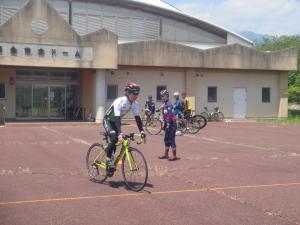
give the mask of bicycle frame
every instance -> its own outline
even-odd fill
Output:
[[[126,139],[122,141],[117,143],[117,144],[115,145],[120,146],[122,145],[121,149],[114,163],[114,164],[116,167],[119,162],[123,158],[124,154],[125,154],[128,161],[130,170],[133,170],[133,166],[131,165],[135,164],[135,168],[137,168],[137,166],[135,163],[134,159],[129,150],[130,142],[130,140]],[[98,163],[97,164],[96,159],[94,163],[99,167],[105,170],[107,169],[106,163]],[[103,152],[101,151],[97,157],[95,158],[97,159],[100,157]],[[105,145],[104,147],[106,147]]]

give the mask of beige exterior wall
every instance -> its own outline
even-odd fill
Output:
[[[0,65],[45,67],[68,68],[117,68],[117,36],[113,33],[103,29],[82,37],[78,35],[66,21],[44,0],[34,0],[29,2],[25,7],[20,10],[4,24],[0,26],[0,43],[9,44],[9,49],[17,44],[22,44],[25,46],[18,48],[18,56],[5,55],[1,55],[0,60]],[[91,48],[90,57],[77,59],[70,57],[62,58],[56,57],[52,57],[50,49],[55,49],[61,46],[64,50],[57,50],[57,56],[59,56],[59,51],[66,51],[70,56],[72,51],[77,48],[81,49],[80,51],[86,51]],[[38,34],[33,31],[32,24],[37,18],[43,21],[47,27],[43,34]],[[32,48],[32,55],[22,57],[20,53],[26,47]],[[35,54],[39,48],[45,49],[45,57],[40,57]],[[85,55],[81,52],[81,56]],[[38,45],[36,46],[29,46],[31,45]]]
[[[6,67],[1,67],[0,70],[0,82],[4,82],[5,84],[5,98],[7,99],[6,102],[6,118],[13,118],[15,117],[15,113],[16,95],[16,84],[10,85],[10,78],[13,78],[15,81],[15,70],[14,68]]]
[[[196,109],[198,113],[203,110],[203,106],[207,106],[209,110],[213,110],[214,107],[219,106],[221,110],[227,118],[233,118],[233,92],[234,88],[246,88],[246,104],[247,106],[246,117],[277,117],[279,108],[279,95],[278,90],[279,74],[278,72],[264,71],[242,71],[202,70],[192,71],[191,69],[187,76],[187,91],[189,95],[195,94],[196,98]],[[208,87],[217,87],[217,103],[208,103],[207,96],[207,91]],[[262,103],[262,87],[271,87],[271,103]],[[287,80],[287,76],[283,79]],[[192,85],[190,90],[190,85]]]
[[[96,71],[94,70],[84,70],[82,73],[81,92],[81,101],[82,107],[84,107],[86,109],[85,116],[88,116],[91,112],[93,116],[94,114],[95,116],[95,106],[94,101],[95,103],[95,95],[94,97],[95,89],[94,91],[95,84],[94,86],[95,79],[95,75]]]
[[[261,71],[207,70],[189,69],[185,71],[184,69],[161,68],[133,67],[122,67],[118,70],[114,70],[112,75],[111,70],[106,70],[106,85],[118,85],[118,96],[122,96],[124,85],[128,82],[135,82],[141,85],[142,90],[138,100],[142,109],[146,100],[148,95],[152,95],[154,100],[156,100],[156,87],[160,85],[166,85],[171,95],[171,100],[174,100],[172,95],[176,91],[182,92],[186,91],[189,96],[195,96],[196,110],[199,113],[205,105],[211,110],[218,105],[228,119],[233,117],[233,92],[234,88],[245,88],[247,97],[247,108],[246,117],[287,117],[287,73],[282,73],[274,71]],[[82,73],[81,88],[81,100],[82,106],[86,108],[86,116],[90,113],[95,116],[95,84],[95,70],[84,70]],[[9,80],[12,76],[15,80],[15,68],[3,67],[0,70],[0,81],[5,83],[7,106],[6,118],[15,118],[16,90],[16,85],[10,85]],[[208,86],[217,87],[217,103],[207,103],[207,90]],[[271,103],[262,103],[262,87],[271,87]],[[111,105],[112,101],[106,101],[106,109]],[[156,101],[156,107],[162,103]]]
[[[138,99],[139,104],[141,109],[143,108],[148,95],[152,95],[154,100],[156,100],[156,90],[157,86],[162,85],[166,85],[171,95],[171,100],[173,101],[172,97],[174,92],[178,91],[180,92],[184,91],[185,85],[185,71],[182,69],[171,69],[139,68],[129,67],[125,69],[115,70],[112,76],[111,71],[107,71],[106,78],[107,85],[118,85],[118,96],[123,96],[125,84],[129,82],[133,82],[137,83],[141,85],[141,93]],[[109,107],[112,102],[108,100],[106,106]],[[162,103],[156,101],[156,108]],[[129,117],[133,117],[130,114]]]
[[[286,72],[282,72],[279,74],[278,83],[278,102],[279,100],[278,116],[279,118],[283,118],[288,117],[288,95],[287,91],[288,87],[288,73]]]

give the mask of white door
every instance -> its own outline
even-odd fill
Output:
[[[246,116],[246,89],[244,88],[234,88],[233,99],[234,107],[233,118],[245,118]]]

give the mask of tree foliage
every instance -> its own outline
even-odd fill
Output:
[[[289,87],[288,89],[289,97],[289,101],[292,102],[296,102],[300,103],[300,50],[300,38],[299,34],[294,36],[276,36],[269,38],[264,38],[262,42],[257,43],[256,47],[258,50],[265,51],[276,51],[288,48],[291,48],[295,47],[299,48],[298,61],[298,70],[296,71],[292,71],[289,73],[288,82]]]

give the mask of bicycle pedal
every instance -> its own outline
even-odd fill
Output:
[[[108,177],[112,177],[114,175],[114,171],[107,171],[107,173],[106,173]]]

